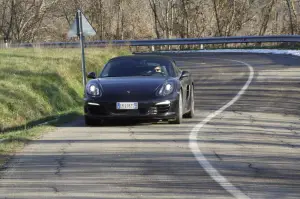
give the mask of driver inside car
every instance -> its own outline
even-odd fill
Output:
[[[156,66],[154,69],[154,72],[158,73],[162,73],[161,67],[160,66]]]
[[[163,66],[157,65],[153,66],[152,66],[146,71],[144,71],[140,74],[150,76],[158,76],[163,75],[163,76],[165,75],[164,68],[161,67]]]

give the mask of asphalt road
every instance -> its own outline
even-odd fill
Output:
[[[193,198],[234,198],[234,196],[242,198],[300,198],[300,101],[300,58],[286,55],[232,54],[190,53],[172,55],[180,66],[191,71],[195,80],[196,117],[192,119],[185,119],[183,125],[155,124],[139,124],[118,122],[101,127],[84,127],[82,119],[60,128],[56,131],[46,134],[39,140],[33,141],[11,160],[7,169],[0,173],[0,198]],[[196,159],[190,147],[190,135],[196,125],[218,110],[217,114],[197,131],[197,146],[203,158]],[[254,72],[254,76],[244,93],[240,92],[249,79],[250,71],[246,64],[252,65]],[[225,187],[220,185],[220,181],[225,183]],[[226,110],[221,109],[230,103]],[[239,195],[234,193],[242,193],[245,197]],[[226,186],[228,182],[233,186]],[[235,99],[240,94],[240,99]]]

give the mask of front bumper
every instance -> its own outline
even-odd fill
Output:
[[[91,118],[98,119],[116,119],[120,118],[127,119],[125,118],[136,119],[174,119],[178,113],[176,108],[178,103],[178,99],[167,99],[148,101],[138,101],[138,109],[134,110],[116,110],[116,102],[107,102],[95,99],[85,99],[84,111],[85,115]]]

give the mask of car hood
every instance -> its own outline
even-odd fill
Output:
[[[166,82],[167,79],[163,77],[126,77],[122,78],[118,77],[117,78],[113,77],[109,77],[107,78],[100,78],[99,77],[98,82],[101,86],[102,92],[103,90],[103,95],[102,97],[108,100],[143,100],[148,99],[154,96],[156,92],[160,87],[162,85]]]

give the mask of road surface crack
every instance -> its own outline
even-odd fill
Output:
[[[61,156],[61,157],[56,160],[58,165],[56,168],[55,176],[56,175],[61,176],[62,174],[61,175],[61,170],[64,166],[65,155],[64,157],[65,151]]]
[[[53,189],[54,192],[57,193],[59,192],[58,188],[56,186],[52,186],[49,188]]]
[[[134,140],[138,140],[137,139],[135,136],[135,132],[133,131],[133,127],[128,127],[128,131],[130,134],[130,138],[131,136]]]
[[[287,142],[286,142],[282,140],[280,140],[280,142],[288,146],[288,147],[295,148],[296,146]]]
[[[65,164],[64,164],[66,156],[65,157],[66,151],[66,149],[71,146],[72,142],[69,142],[60,149],[61,153],[59,157],[59,159],[58,157],[55,161],[57,162],[56,172],[55,170],[55,175],[59,176],[59,178],[62,174],[61,175],[61,170],[64,166],[65,168]]]
[[[254,117],[251,115],[249,116],[252,126],[255,121]]]
[[[299,133],[294,129],[293,125],[290,125],[290,127],[288,127],[288,131],[289,129],[294,135],[298,135]]]
[[[256,167],[254,167],[252,163],[248,163],[248,168],[252,169],[256,172],[254,173],[259,173],[260,169]]]
[[[235,110],[233,110],[234,113],[239,115],[243,115],[244,114]]]
[[[215,156],[220,160],[223,161],[223,160],[220,156],[219,154],[218,154],[214,151],[213,151]]]

